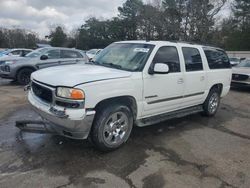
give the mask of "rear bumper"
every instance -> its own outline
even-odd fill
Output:
[[[32,92],[33,91],[29,91],[28,98],[28,99],[34,110],[35,111],[40,115],[49,127],[48,128],[60,135],[71,138],[76,139],[86,139],[88,136],[94,119],[95,113],[95,111],[87,111],[84,109],[66,109],[66,113],[68,116],[64,118],[57,117],[57,116],[53,114],[50,110],[51,106],[49,104],[45,103],[35,96]],[[53,107],[59,110],[65,110],[61,107],[55,106]]]

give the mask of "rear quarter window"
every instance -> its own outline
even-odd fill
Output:
[[[231,67],[230,61],[227,55],[223,50],[217,49],[203,48],[207,59],[208,63],[210,69],[230,69]]]

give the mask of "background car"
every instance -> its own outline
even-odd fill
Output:
[[[246,87],[250,87],[250,59],[246,59],[242,61],[241,62],[241,63],[234,67],[233,68],[232,82],[231,85],[237,87],[241,86]]]
[[[4,51],[0,53],[0,61],[2,57],[3,58],[10,56],[17,56],[15,57],[21,56],[23,57],[27,54],[33,51],[34,50],[30,49],[19,48],[17,49],[9,49]]]
[[[103,50],[101,49],[92,49],[88,51],[87,50],[86,54],[90,60],[92,59]]]
[[[235,57],[231,57],[230,59],[229,57],[230,63],[233,67],[234,66],[238,65],[240,63],[241,59],[242,58]]]
[[[0,67],[0,77],[10,79],[17,80],[19,84],[25,85],[29,83],[30,81],[30,77],[31,73],[39,69],[53,66],[57,66],[73,64],[87,62],[88,60],[87,56],[79,50],[66,48],[62,48],[48,47],[49,48],[44,48],[38,49],[28,54],[24,57],[19,57],[18,59],[12,60],[8,60],[1,64]]]

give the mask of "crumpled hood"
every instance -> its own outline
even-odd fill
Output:
[[[233,67],[232,71],[234,75],[235,74],[245,74],[250,75],[250,68],[246,67]]]
[[[105,67],[96,65],[84,64],[78,65],[80,64],[76,65],[69,65],[47,68],[32,73],[31,78],[37,81],[53,86],[62,86],[73,87],[77,85],[86,83],[99,81],[104,80],[120,78],[130,77],[132,73],[126,71],[115,69]]]

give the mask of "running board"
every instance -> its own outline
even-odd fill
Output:
[[[185,116],[201,112],[203,111],[203,109],[202,105],[197,105],[199,106],[195,106],[179,110],[158,115],[151,117],[141,119],[136,121],[136,125],[140,127],[142,127],[150,125],[155,124],[168,120],[176,118],[186,117]]]
[[[54,134],[54,131],[52,131],[48,129],[47,129],[46,125],[44,121],[38,121],[28,120],[24,120],[22,121],[16,121],[16,127],[20,129],[21,131],[26,132],[32,133],[47,134]]]

